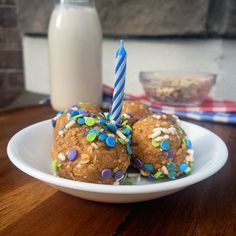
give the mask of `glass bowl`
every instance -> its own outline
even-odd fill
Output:
[[[140,72],[140,81],[142,85],[147,97],[152,100],[159,102],[165,105],[176,106],[196,106],[200,104],[208,95],[212,87],[215,83],[216,79],[216,74],[204,73],[180,72],[174,72],[156,71],[154,72]]]

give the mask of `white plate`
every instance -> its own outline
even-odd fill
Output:
[[[195,152],[195,161],[192,173],[186,177],[174,180],[167,180],[157,183],[150,182],[144,179],[136,185],[127,186],[123,185],[120,186],[110,185],[95,184],[79,182],[58,177],[53,175],[51,169],[51,161],[50,152],[52,141],[52,130],[49,119],[47,120],[30,126],[22,130],[13,136],[9,143],[7,148],[8,156],[14,165],[24,172],[53,186],[62,191],[75,196],[94,201],[120,203],[136,202],[158,198],[178,191],[207,178],[220,170],[227,160],[228,152],[225,143],[216,135],[210,131],[199,126],[186,122],[182,122],[184,128],[187,134],[192,141]]]

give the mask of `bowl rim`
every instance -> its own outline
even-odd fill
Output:
[[[223,167],[227,160],[228,156],[228,152],[227,148],[225,144],[220,137],[215,134],[209,130],[189,122],[183,121],[182,122],[188,125],[194,126],[198,128],[203,129],[210,133],[221,148],[221,153],[220,157],[217,162],[211,163],[211,169],[207,168],[202,171],[199,170],[193,174],[187,176],[183,178],[165,182],[153,183],[146,185],[111,185],[88,183],[82,182],[66,179],[46,173],[35,168],[26,163],[23,162],[15,155],[14,150],[17,146],[16,146],[20,139],[21,141],[21,136],[27,134],[31,128],[36,125],[42,126],[47,124],[50,128],[50,120],[39,122],[25,128],[16,133],[10,140],[7,146],[7,153],[10,160],[15,166],[27,174],[35,178],[45,182],[49,184],[54,185],[61,187],[88,192],[98,193],[117,194],[140,194],[160,192],[168,191],[183,188],[199,182],[211,176],[217,172]]]
[[[209,78],[195,78],[200,80],[203,79],[208,79],[213,81],[212,85],[214,85],[216,82],[217,78],[217,74],[209,72],[203,72],[185,71],[179,71],[175,70],[171,71],[165,70],[160,70],[154,71],[140,71],[139,74],[139,79],[141,82],[159,80],[172,80],[173,78],[160,78],[163,76],[168,76],[172,77],[177,76],[185,76],[189,75],[200,76],[206,76]],[[184,78],[175,78],[177,80],[181,80]],[[150,78],[147,78],[148,77]]]

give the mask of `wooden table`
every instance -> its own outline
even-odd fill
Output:
[[[10,163],[6,153],[6,146],[11,136],[21,129],[29,125],[47,118],[51,117],[54,113],[49,106],[35,106],[22,109],[13,110],[0,113],[0,231],[0,235],[6,236],[11,235],[82,235],[169,235],[173,236],[180,235],[197,235],[201,236],[206,235],[236,235],[236,126],[198,122],[194,122],[211,130],[220,136],[227,144],[229,151],[229,159],[225,166],[216,174],[208,179],[175,194],[155,200],[147,202],[131,204],[107,204],[92,202],[74,197],[61,192],[23,173]]]

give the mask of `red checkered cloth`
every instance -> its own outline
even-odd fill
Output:
[[[221,112],[223,113],[236,112],[236,102],[232,101],[228,101],[226,100],[224,101],[216,100],[212,98],[207,98],[207,99],[203,101],[203,103],[198,106],[176,106],[178,107],[168,106],[162,105],[162,104],[155,101],[151,101],[144,95],[139,96],[135,96],[130,94],[125,94],[125,98],[128,99],[135,100],[139,101],[148,106],[153,108],[160,109],[168,113],[168,111],[172,113],[176,111],[180,111],[199,112]],[[113,88],[110,87],[106,85],[103,85],[103,90],[104,94],[111,96],[113,92]]]

